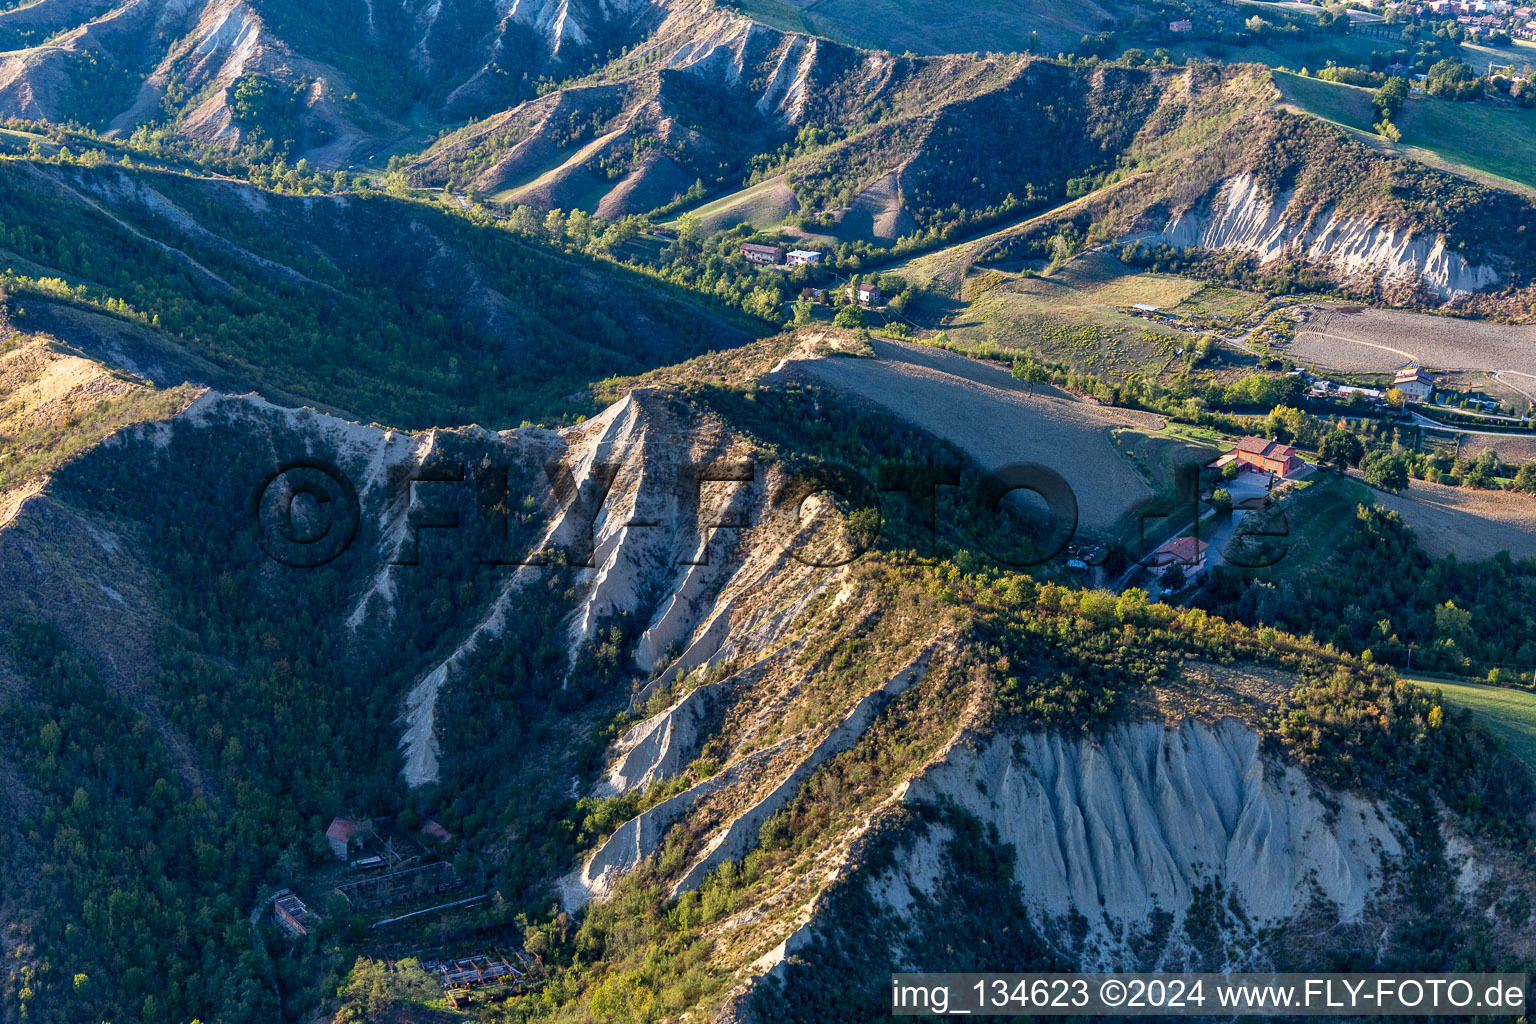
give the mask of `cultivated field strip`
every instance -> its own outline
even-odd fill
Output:
[[[1375,503],[1399,513],[1414,530],[1421,545],[1432,557],[1454,554],[1462,561],[1486,559],[1505,549],[1515,558],[1536,557],[1536,498],[1522,493],[1446,486],[1413,479],[1408,490],[1398,494],[1379,492],[1374,494]]]
[[[1077,495],[1080,525],[1087,530],[1111,531],[1134,506],[1154,496],[1151,487],[1115,447],[1108,432],[1117,427],[1162,428],[1163,420],[1149,413],[1105,406],[1046,385],[1024,386],[1002,368],[939,349],[875,340],[876,359],[837,357],[798,362],[796,368],[819,381],[873,401],[939,437],[959,446],[988,469],[1023,462],[1038,462],[1063,475]]]
[[[1295,339],[1288,347],[1288,353],[1297,363],[1346,372],[1390,372],[1412,361],[1435,370],[1475,370],[1519,375],[1510,384],[1528,388],[1536,384],[1536,325],[1517,326],[1391,310],[1344,311],[1330,308],[1297,327]]]

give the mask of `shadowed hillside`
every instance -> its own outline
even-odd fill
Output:
[[[188,380],[234,391],[259,390],[276,400],[349,410],[352,415],[416,428],[454,420],[502,425],[554,414],[564,396],[616,371],[632,372],[747,339],[756,328],[695,298],[608,264],[553,251],[440,209],[377,196],[281,197],[235,183],[115,169],[90,170],[0,161],[0,258],[9,272],[1,284],[25,311],[17,326],[44,329],[94,355],[166,384]]]

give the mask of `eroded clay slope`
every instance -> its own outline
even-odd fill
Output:
[[[1174,216],[1160,230],[1140,237],[1144,242],[1164,242],[1180,248],[1196,247],[1252,253],[1265,263],[1287,257],[1300,257],[1327,267],[1342,278],[1373,280],[1383,285],[1420,283],[1441,301],[1455,300],[1499,284],[1499,274],[1490,264],[1473,262],[1448,246],[1445,237],[1405,224],[1394,224],[1366,215],[1339,215],[1332,209],[1294,209],[1290,192],[1270,196],[1252,174],[1243,174],[1221,183],[1206,203]]]
[[[1215,887],[1232,895],[1252,930],[1282,926],[1322,899],[1344,922],[1358,922],[1402,853],[1399,824],[1379,802],[1317,789],[1298,768],[1261,753],[1259,733],[1233,717],[1216,721],[1146,722],[1124,725],[1093,739],[1034,732],[958,747],[908,788],[907,800],[952,801],[998,829],[999,838],[1017,849],[1015,880],[1046,933],[1087,969],[1134,969],[1145,950],[1132,949],[1149,920],[1165,911],[1172,945],[1162,953],[1175,963],[1182,953],[1177,938],[1197,892]],[[1088,923],[1085,935],[1073,935],[1067,921],[1075,913]],[[892,888],[892,899],[911,899]]]

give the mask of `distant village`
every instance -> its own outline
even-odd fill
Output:
[[[1376,9],[1392,9],[1407,8],[1419,16],[1436,15],[1447,18],[1452,18],[1472,36],[1486,37],[1502,30],[1515,38],[1536,39],[1536,6],[1518,5],[1502,0],[1430,0],[1426,3],[1406,5],[1386,3],[1382,0],[1363,0],[1359,6]]]
[[[1507,0],[1427,0],[1423,2],[1401,2],[1397,0],[1353,0],[1344,6],[1384,17],[1391,21],[1413,18],[1454,20],[1470,36],[1486,39],[1498,33],[1506,33],[1513,38],[1536,39],[1536,5],[1511,2]],[[1169,24],[1169,32],[1180,32],[1179,25],[1184,23]]]

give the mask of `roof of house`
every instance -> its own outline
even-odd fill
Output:
[[[1240,439],[1236,446],[1236,451],[1272,459],[1284,460],[1294,456],[1296,452],[1294,447],[1260,437],[1248,436]]]
[[[1194,537],[1182,536],[1170,540],[1158,548],[1154,554],[1167,554],[1175,561],[1186,563],[1193,563],[1199,561],[1204,556],[1209,544]]]
[[[1206,468],[1219,469],[1232,462],[1237,458],[1236,450],[1225,453],[1206,465]]]
[[[799,258],[819,258],[823,255],[820,251],[796,249],[789,252],[787,256]]]
[[[1434,378],[1417,366],[1410,366],[1399,370],[1394,378],[1394,384],[1411,383],[1421,383],[1433,386]]]
[[[290,890],[283,890],[275,895],[274,899],[276,904],[291,913],[307,913],[308,909],[299,896]]]
[[[753,243],[742,243],[740,247],[742,251],[756,252],[764,254],[780,255],[782,251],[779,247]]]
[[[328,838],[343,842],[348,842],[361,830],[361,826],[353,820],[341,817],[335,817],[325,833]]]

